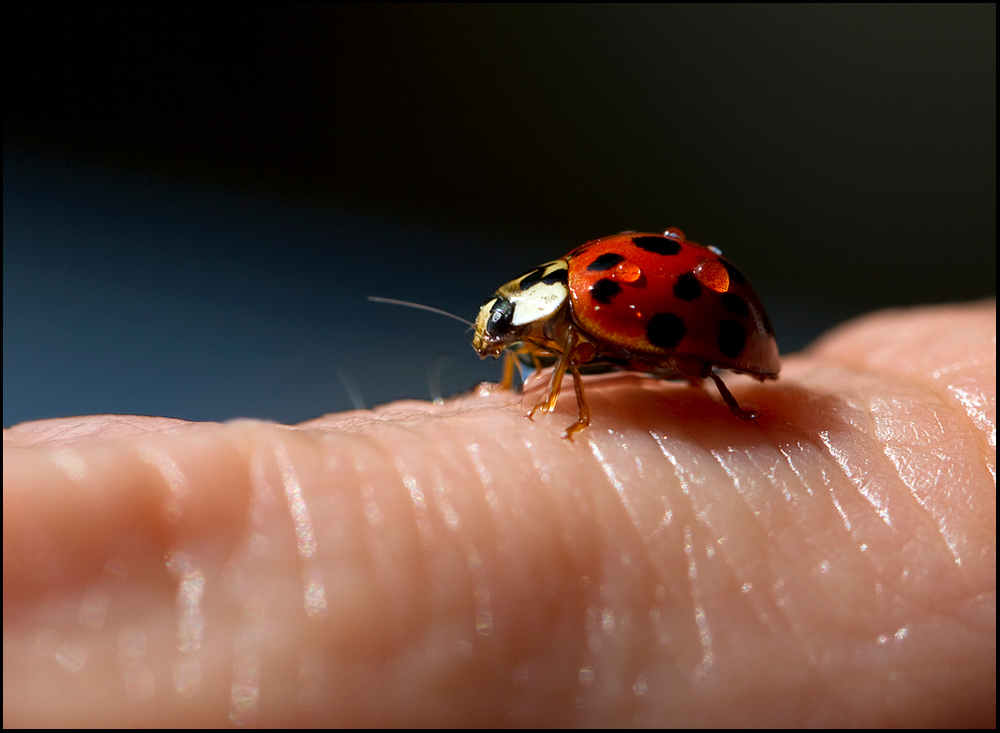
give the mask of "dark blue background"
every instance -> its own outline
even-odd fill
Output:
[[[201,420],[253,416],[292,422],[351,406],[351,384],[369,405],[400,397],[430,397],[429,377],[439,373],[445,396],[498,375],[498,366],[478,362],[461,324],[429,314],[365,302],[365,295],[383,295],[436,305],[469,318],[498,284],[589,239],[627,229],[683,228],[694,240],[718,246],[750,276],[772,315],[783,351],[795,350],[837,321],[873,308],[995,295],[996,6],[360,7],[177,8],[160,6],[41,8],[30,5],[4,8],[4,425],[49,416],[107,412],[146,413]]]

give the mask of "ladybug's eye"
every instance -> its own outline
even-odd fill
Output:
[[[491,310],[486,326],[486,331],[488,335],[494,338],[503,336],[510,332],[511,328],[514,310],[514,306],[508,299],[502,298],[497,298]]]

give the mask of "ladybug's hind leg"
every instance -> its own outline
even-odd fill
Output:
[[[755,420],[756,416],[755,412],[745,410],[741,407],[724,382],[714,370],[709,370],[709,375],[715,383],[724,401],[729,408],[733,415],[745,421]]]

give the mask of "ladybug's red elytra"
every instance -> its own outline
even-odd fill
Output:
[[[742,409],[714,369],[720,368],[749,375],[761,380],[778,378],[780,359],[771,324],[756,293],[741,273],[723,257],[718,249],[688,241],[679,229],[672,228],[661,234],[627,232],[591,241],[571,251],[566,257],[543,264],[502,286],[478,311],[473,346],[482,358],[507,353],[504,381],[508,386],[512,378],[515,354],[556,357],[549,390],[527,414],[551,412],[555,408],[563,377],[568,370],[573,376],[578,406],[578,420],[563,433],[568,438],[590,425],[590,413],[579,368],[588,363],[604,363],[613,367],[648,373],[663,379],[685,379],[697,385],[710,376],[733,415],[747,421],[755,415]]]

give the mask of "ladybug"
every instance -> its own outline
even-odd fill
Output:
[[[472,345],[482,359],[507,353],[503,383],[508,387],[513,378],[513,356],[528,356],[539,366],[539,356],[556,358],[548,393],[527,413],[529,418],[537,411],[548,413],[555,409],[563,377],[568,370],[573,376],[578,406],[578,420],[563,433],[568,438],[590,425],[590,410],[585,395],[579,367],[593,363],[650,374],[661,379],[684,379],[697,386],[710,376],[731,412],[742,420],[753,420],[754,414],[742,409],[715,370],[719,368],[750,375],[760,380],[776,379],[780,369],[779,353],[770,321],[748,280],[715,249],[692,242],[679,229],[671,228],[661,234],[626,232],[588,242],[562,258],[541,265],[500,287],[479,311]]]

